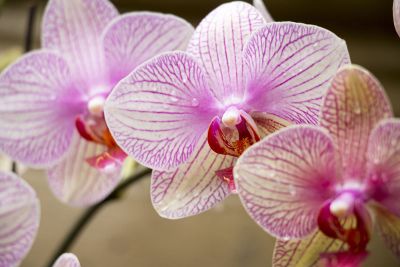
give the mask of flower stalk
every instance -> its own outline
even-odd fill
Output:
[[[73,226],[62,242],[59,247],[55,252],[46,266],[51,267],[61,254],[68,252],[71,247],[84,229],[91,221],[94,216],[108,203],[119,198],[122,194],[129,186],[134,184],[151,173],[151,170],[146,168],[135,174],[125,179],[122,183],[117,186],[111,194],[102,201],[91,207],[86,210],[77,221]]]

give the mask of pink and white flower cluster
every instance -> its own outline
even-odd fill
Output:
[[[375,226],[389,248],[399,257],[400,249],[400,120],[394,119],[389,101],[381,85],[368,71],[351,63],[346,43],[332,32],[317,26],[291,22],[274,22],[261,0],[251,5],[244,2],[225,3],[207,15],[195,29],[187,22],[175,16],[149,12],[135,12],[119,15],[115,7],[107,0],[50,0],[45,11],[42,27],[42,48],[25,55],[0,74],[0,151],[15,160],[32,167],[46,168],[51,189],[60,200],[73,206],[88,206],[103,200],[120,182],[123,162],[129,156],[145,166],[153,169],[151,180],[151,196],[154,207],[162,217],[176,219],[196,215],[213,207],[231,194],[238,194],[248,213],[263,229],[278,239],[272,266],[359,266],[368,255],[367,247]],[[27,253],[35,237],[39,223],[39,203],[33,190],[22,179],[11,174],[0,173],[0,267],[18,264]],[[64,254],[54,266],[79,266],[79,262],[73,254]],[[393,10],[395,26],[400,35],[400,1],[395,0]]]

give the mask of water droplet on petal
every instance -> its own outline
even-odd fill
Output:
[[[197,107],[199,104],[199,102],[197,98],[193,98],[191,102],[191,103],[193,107]]]
[[[178,100],[179,99],[175,97],[171,97],[170,100],[173,102],[177,102]]]
[[[319,42],[315,42],[313,45],[314,49],[315,48],[319,46]]]

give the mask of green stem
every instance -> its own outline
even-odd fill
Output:
[[[52,267],[55,262],[59,256],[68,251],[74,243],[80,234],[88,224],[98,211],[108,203],[113,200],[118,199],[119,197],[130,185],[135,183],[145,177],[151,173],[151,169],[144,169],[136,174],[129,177],[116,187],[112,193],[106,198],[102,201],[86,210],[74,225],[52,257],[46,266]]]

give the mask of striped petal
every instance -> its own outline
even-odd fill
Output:
[[[344,244],[340,241],[336,239],[332,239],[326,236],[321,232],[317,230],[307,237],[300,240],[290,240],[288,241],[278,240],[275,245],[272,264],[275,267],[301,267],[299,266],[309,267],[326,266],[324,265],[320,265],[321,254],[336,252],[344,248]]]
[[[320,124],[329,131],[340,154],[345,175],[344,179],[361,179],[366,176],[366,156],[368,141],[371,132],[379,121],[392,115],[390,103],[382,87],[376,79],[367,71],[360,67],[352,65],[342,68],[335,77],[326,95],[322,109]]]
[[[204,137],[196,149],[188,163],[181,165],[177,170],[167,172],[153,171],[151,190],[152,203],[156,210],[164,218],[176,219],[196,215],[209,209],[229,195],[230,191],[228,183],[219,177],[216,172],[233,166],[234,162],[234,157],[219,155],[212,151]]]
[[[39,51],[27,54],[3,72],[0,77],[0,149],[12,158],[29,165],[40,166],[48,165],[60,159],[65,153],[70,144],[73,133],[75,116],[80,112],[79,93],[73,89],[69,83],[70,73],[65,61],[59,56],[49,52]]]
[[[61,255],[54,264],[53,267],[79,267],[81,266],[79,261],[77,257],[74,254],[70,253],[65,253]]]
[[[399,36],[400,36],[400,0],[394,0],[393,9],[393,15],[395,28]]]
[[[264,0],[253,0],[253,6],[261,13],[264,18],[266,22],[272,22],[274,21],[267,9],[263,1]]]
[[[332,79],[340,66],[349,62],[349,56],[345,42],[329,31],[316,26],[287,22],[280,23],[270,23],[258,31],[251,39],[245,49],[244,56],[247,81],[247,102],[253,110],[268,112],[297,123],[317,123],[323,96],[326,92]]]
[[[215,100],[211,94],[201,68],[190,56],[181,52],[177,52],[157,57],[138,68],[114,89],[106,102],[105,113],[107,124],[114,138],[122,149],[140,163],[151,168],[162,170],[172,169],[185,162],[191,155],[200,137],[207,129],[210,122],[216,111]]]
[[[194,30],[190,24],[181,18],[171,15],[166,15],[158,13],[144,12],[137,12],[124,15],[117,18],[108,26],[103,37],[103,44],[105,52],[106,62],[111,74],[111,79],[116,82],[124,77],[140,64],[149,59],[163,52],[178,50],[184,50]]]
[[[118,14],[114,6],[107,0],[51,0],[47,5],[44,15],[42,26],[42,46],[47,49],[51,49],[56,51],[63,55],[67,60],[71,68],[71,72],[82,90],[88,91],[92,89],[91,86],[106,86],[108,81],[104,80],[105,74],[105,69],[101,38],[101,34],[106,27]]]
[[[292,126],[279,131],[265,138],[245,151],[238,161],[234,169],[234,175],[240,197],[248,213],[261,227],[272,235],[279,238],[302,238],[314,231],[317,227],[317,219],[319,210],[323,203],[332,196],[335,183],[336,170],[334,149],[332,141],[322,129],[311,126]]]
[[[243,63],[242,54],[243,48],[252,33],[259,28],[263,26],[265,22],[261,14],[252,6],[243,2],[232,2],[220,6],[206,16],[197,28],[188,46],[188,52],[192,54],[202,63],[213,83],[214,87],[212,88],[215,95],[221,102],[233,101],[238,98],[242,98],[244,94]]]
[[[385,244],[392,252],[396,256],[399,261],[400,259],[400,217],[396,216],[386,209],[378,205],[374,205],[373,208],[375,214],[377,229],[383,240]]]
[[[400,216],[400,132],[400,119],[388,119],[383,121],[373,130],[368,143],[368,149],[367,158],[368,162],[369,184],[372,191],[374,199],[398,216]]]
[[[38,230],[40,217],[40,205],[35,192],[23,179],[10,173],[0,172],[0,266],[4,267],[17,265],[26,255],[30,249],[36,236]]]
[[[292,123],[274,115],[268,114],[269,113],[258,112],[255,112],[251,113],[251,117],[252,117],[257,126],[258,131],[261,137],[263,137],[273,133],[285,127],[292,125]]]
[[[109,166],[107,169],[99,170],[91,166],[87,160],[104,152],[105,147],[85,140],[76,133],[75,134],[71,147],[66,158],[58,164],[48,170],[48,180],[51,188],[56,197],[65,203],[74,206],[87,206],[92,205],[102,200],[111,193],[111,192],[117,185],[120,180],[121,165]]]

